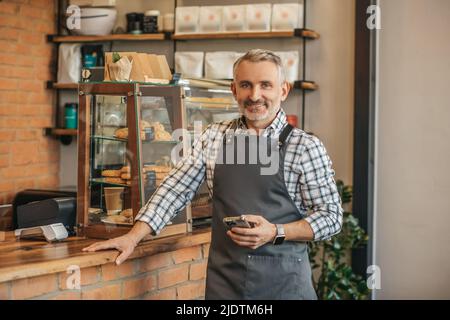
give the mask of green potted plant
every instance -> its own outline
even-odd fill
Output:
[[[344,209],[343,223],[342,230],[339,234],[326,241],[316,242],[311,242],[309,247],[311,263],[313,271],[313,283],[319,299],[327,300],[332,299],[338,300],[343,299],[354,299],[359,300],[368,298],[369,292],[365,279],[359,275],[355,274],[352,269],[349,260],[349,256],[352,249],[358,248],[366,244],[368,237],[364,230],[359,225],[358,219],[353,216],[351,212],[345,210],[352,201],[352,187],[344,184],[341,180],[337,180],[337,185]]]

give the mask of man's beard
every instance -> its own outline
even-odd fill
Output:
[[[243,106],[240,106],[240,111],[244,114],[245,118],[251,121],[260,121],[267,120],[273,116],[278,109],[272,106],[271,107],[263,100],[253,101],[248,99],[243,101]]]

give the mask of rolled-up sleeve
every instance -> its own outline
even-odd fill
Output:
[[[308,140],[304,151],[300,159],[302,171],[299,178],[299,186],[302,199],[302,206],[311,212],[305,219],[310,225],[314,233],[314,241],[327,240],[332,236],[340,232],[342,227],[343,211],[339,194],[334,178],[335,173],[332,167],[332,163],[328,155],[324,146],[318,138],[311,136]]]

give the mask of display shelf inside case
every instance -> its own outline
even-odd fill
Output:
[[[143,144],[167,144],[171,145],[179,143],[178,141],[169,140],[165,141],[161,140],[162,141],[154,140],[148,140],[144,138],[141,139]],[[97,136],[92,136],[91,139],[107,140],[110,141],[128,142],[128,139],[113,137],[115,136],[103,136],[95,135]]]
[[[115,186],[127,187],[129,185],[122,183],[118,183],[112,182],[107,180],[107,178],[93,178],[89,181],[93,184],[99,184]]]
[[[95,135],[90,138],[92,139],[96,139],[105,140],[114,141],[127,142],[127,139],[119,138],[112,136],[105,136],[99,135]]]

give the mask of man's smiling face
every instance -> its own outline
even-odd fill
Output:
[[[286,99],[289,90],[287,83],[282,80],[277,65],[270,61],[262,61],[258,62],[242,61],[237,67],[234,80],[231,86],[233,94],[238,103],[241,112],[249,121],[262,122],[272,121],[280,107],[282,101]]]

